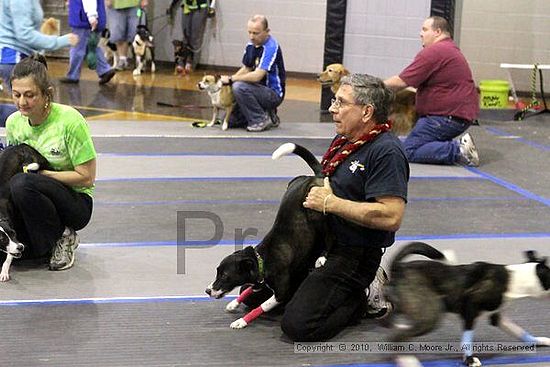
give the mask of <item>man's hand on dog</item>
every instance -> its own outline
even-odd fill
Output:
[[[334,198],[333,192],[328,177],[325,177],[323,187],[318,186],[312,187],[302,205],[306,208],[312,209],[326,214],[327,205],[330,200],[330,198]]]
[[[231,76],[227,75],[222,75],[220,78],[220,79],[222,83],[222,84],[227,85],[231,84],[232,83]]]

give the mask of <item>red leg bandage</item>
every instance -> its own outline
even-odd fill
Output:
[[[253,287],[251,286],[247,288],[237,297],[236,301],[239,303],[242,303],[253,291]]]
[[[243,319],[247,322],[245,323],[249,324],[254,320],[264,313],[264,311],[261,306],[258,306],[258,307],[254,309],[244,316]]]

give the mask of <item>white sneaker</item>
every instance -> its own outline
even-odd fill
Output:
[[[460,152],[459,163],[462,164],[473,167],[478,167],[480,162],[478,152],[472,137],[469,133],[464,133],[459,139],[459,146]]]
[[[384,299],[383,290],[384,284],[388,282],[388,277],[384,269],[380,265],[374,279],[366,290],[367,294],[367,311],[365,317],[370,318],[382,319],[387,317],[393,309],[392,303]]]
[[[59,271],[68,269],[72,267],[74,263],[75,259],[75,251],[79,244],[79,240],[78,236],[75,231],[70,228],[66,227],[66,228],[62,236],[57,242],[54,248],[53,247],[52,255],[50,259],[49,269],[53,271]]]

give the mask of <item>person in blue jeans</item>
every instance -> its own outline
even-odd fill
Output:
[[[229,127],[246,127],[249,132],[260,132],[279,125],[280,121],[277,115],[276,108],[284,101],[286,76],[281,47],[271,34],[265,15],[254,15],[247,22],[249,41],[246,47],[242,62],[243,66],[234,74],[230,76],[225,75],[221,77],[222,83],[227,84],[232,84],[232,88],[236,102],[236,106],[231,115],[229,122]]]
[[[63,83],[79,83],[82,65],[86,57],[88,52],[94,52],[94,50],[89,51],[91,37],[98,37],[97,33],[93,34],[92,32],[98,32],[106,28],[106,16],[104,0],[69,0],[69,6],[68,23],[72,28],[72,32],[79,36],[79,43],[70,49],[69,69],[65,77],[59,80]],[[96,62],[94,66],[96,72],[99,77],[99,84],[104,84],[110,81],[114,76],[116,72],[109,64],[105,58],[102,49],[95,43],[90,46],[95,49],[95,55],[92,56]]]
[[[11,93],[11,87],[9,84],[11,73],[16,63],[36,52],[44,50],[51,51],[77,44],[79,39],[77,35],[73,33],[66,34],[61,36],[49,35],[42,34],[39,30],[44,18],[43,11],[40,0],[4,0],[0,2],[0,77],[3,81],[2,85],[6,91]],[[17,110],[13,104],[2,104],[0,107],[0,126],[5,126],[5,118]]]
[[[479,166],[479,155],[471,135],[466,131],[479,114],[479,98],[470,68],[466,59],[451,37],[449,24],[443,17],[431,16],[424,21],[420,34],[423,48],[415,57],[412,63],[399,74],[384,80],[385,84],[392,89],[397,90],[410,86],[416,88],[416,111],[419,118],[404,142],[405,151],[410,162],[452,165],[456,163],[469,166]]]

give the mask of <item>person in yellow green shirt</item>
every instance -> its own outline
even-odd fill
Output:
[[[96,175],[96,153],[88,126],[83,116],[75,108],[53,102],[53,89],[51,81],[48,76],[45,58],[40,55],[32,55],[15,65],[10,80],[13,100],[17,109],[6,121],[6,138],[8,145],[27,144],[37,150],[49,162],[50,169],[41,168],[37,173],[18,173],[10,179],[9,184],[11,195],[12,213],[11,218],[19,241],[27,246],[22,257],[31,258],[42,258],[50,256],[49,265],[50,270],[64,270],[72,267],[79,241],[76,231],[85,227],[91,218],[93,203],[94,184]]]

